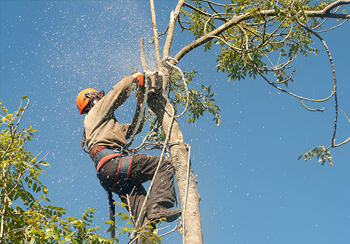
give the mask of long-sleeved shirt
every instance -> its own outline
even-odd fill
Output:
[[[115,148],[122,147],[126,144],[126,140],[131,136],[134,126],[130,126],[135,123],[129,124],[119,124],[114,115],[114,111],[124,103],[130,94],[133,78],[131,77],[126,77],[114,86],[112,90],[93,106],[86,116],[84,122],[86,137],[86,143],[89,151],[96,146],[104,146],[108,148]],[[141,125],[138,132],[142,131],[142,122]]]

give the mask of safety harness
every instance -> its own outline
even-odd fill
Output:
[[[93,161],[96,167],[96,173],[99,173],[100,169],[108,162],[112,159],[117,158],[117,171],[114,177],[113,184],[111,188],[111,190],[113,190],[118,179],[129,180],[130,176],[131,167],[132,161],[134,154],[128,155],[128,152],[117,152],[113,150],[105,148],[95,153],[97,154],[93,157]]]

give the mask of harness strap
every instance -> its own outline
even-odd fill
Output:
[[[132,160],[133,159],[133,155],[129,155],[131,156],[122,156],[119,160],[118,166],[117,167],[117,171],[114,178],[113,184],[111,188],[113,190],[119,178],[126,180],[129,180],[130,176]]]
[[[98,163],[96,168],[96,172],[98,173],[101,167],[105,164],[110,160],[112,159],[120,156],[122,157],[126,154],[114,153],[112,154],[110,154],[102,158]]]

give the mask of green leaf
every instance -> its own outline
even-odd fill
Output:
[[[105,224],[109,224],[114,225],[114,221],[113,220],[109,220],[105,222]]]
[[[44,161],[40,161],[39,163],[44,166],[50,166],[50,164]]]
[[[120,221],[127,220],[131,219],[127,216],[122,216],[119,220]]]

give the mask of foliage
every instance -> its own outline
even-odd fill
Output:
[[[305,10],[314,10],[319,9],[327,3],[323,2],[317,4],[311,5],[309,0],[297,1],[286,0],[282,1],[265,1],[253,0],[245,1],[237,0],[227,4],[215,5],[208,2],[204,7],[202,1],[194,1],[194,6],[189,10],[183,10],[181,14],[182,22],[187,23],[189,30],[194,36],[197,39],[217,28],[224,23],[240,15],[246,15],[244,19],[206,42],[204,46],[205,51],[212,49],[213,39],[215,44],[221,46],[221,51],[217,56],[217,71],[227,72],[229,80],[240,80],[250,77],[256,78],[257,75],[269,72],[275,72],[290,68],[287,64],[291,63],[296,57],[298,53],[305,56],[311,53],[317,54],[319,50],[311,46],[313,43],[310,32],[306,31],[297,21],[305,22],[312,28],[316,30],[322,27],[319,23],[319,19],[315,18],[308,18],[305,14]],[[266,14],[262,14],[262,10],[274,10],[275,14],[271,17]],[[279,74],[278,81],[280,82],[289,76],[283,72]],[[267,56],[277,57],[278,60],[274,65]],[[183,26],[183,30],[188,29]]]
[[[41,174],[46,172],[41,167],[50,165],[46,162],[38,159],[25,148],[26,143],[32,139],[36,130],[31,127],[19,131],[19,124],[29,104],[29,99],[26,104],[23,108],[21,104],[19,109],[13,113],[9,113],[5,106],[0,102],[1,110],[4,115],[1,115],[0,154],[0,167],[1,171],[0,186],[1,191],[0,202],[1,200],[0,211],[1,222],[0,231],[0,242],[21,244],[28,243],[70,243],[74,244],[87,243],[112,243],[119,242],[118,238],[113,240],[104,238],[97,234],[101,227],[92,227],[92,221],[95,210],[92,206],[82,214],[80,219],[73,217],[63,217],[66,213],[66,209],[52,205],[50,200],[47,198],[48,188],[39,179]],[[160,243],[160,240],[155,233],[146,232],[142,238],[146,238],[150,237]],[[128,232],[130,233],[135,230],[125,227],[120,227],[120,234]],[[27,97],[23,96],[21,102]]]
[[[188,91],[190,96],[188,97],[190,98],[188,107],[189,113],[189,117],[186,121],[190,123],[194,123],[198,120],[201,115],[202,117],[207,110],[212,115],[216,125],[220,125],[221,122],[220,109],[217,105],[214,104],[215,100],[213,97],[217,94],[211,92],[211,86],[206,86],[202,84],[201,87],[201,91],[193,88]],[[181,105],[186,106],[186,90],[184,85],[181,80],[181,76],[179,72],[175,70],[172,75],[171,82],[168,86],[167,89],[171,103],[172,103],[176,111],[180,104]],[[193,70],[189,72],[184,72],[187,85],[195,81],[194,75],[198,72]],[[171,94],[173,94],[174,98],[171,98]]]
[[[113,220],[110,220],[105,223],[107,224],[111,224],[111,226],[108,230],[108,232],[112,231],[113,230],[118,230],[117,236],[123,235],[127,235],[130,239],[129,243],[131,243],[138,238],[142,240],[142,242],[148,241],[154,243],[154,244],[158,243],[158,244],[162,243],[161,239],[158,235],[158,230],[154,228],[156,224],[157,223],[148,221],[145,225],[138,229],[136,229],[132,227],[127,227],[127,225],[136,223],[135,217],[131,215],[128,211],[124,211],[126,212],[121,212],[116,214],[116,216],[120,216],[119,220],[118,218],[118,223],[122,223],[121,226],[116,226]],[[125,209],[127,208],[127,204],[117,201],[116,204]]]
[[[259,0],[233,0],[222,3],[206,0],[190,0],[183,5],[178,21],[183,31],[188,31],[193,34],[195,41],[184,47],[175,57],[177,61],[197,46],[203,45],[205,52],[215,47],[217,54],[217,71],[225,72],[230,80],[236,81],[245,79],[249,77],[255,78],[260,76],[271,86],[300,100],[305,108],[311,111],[323,111],[323,109],[313,109],[306,107],[303,101],[324,102],[334,97],[335,105],[334,133],[332,139],[332,144],[329,148],[321,147],[316,147],[301,155],[299,159],[304,156],[304,160],[310,160],[315,155],[323,165],[326,160],[333,165],[330,149],[344,144],[350,141],[350,138],[335,146],[335,134],[338,114],[337,107],[337,84],[334,67],[331,55],[326,43],[319,34],[340,26],[348,21],[349,17],[344,10],[339,14],[342,7],[350,3],[349,1],[320,1],[302,0],[298,1],[292,0],[273,1]],[[320,52],[314,45],[313,37],[320,41],[328,55],[334,77],[334,88],[330,97],[319,99],[311,99],[296,95],[286,90],[290,84],[296,82],[293,78],[295,71],[292,64],[298,55],[307,56],[312,53],[316,55]],[[197,106],[196,114],[192,114],[190,121],[203,113],[194,102],[191,106]],[[331,19],[344,20],[340,24],[336,23],[333,27],[327,24]],[[196,94],[203,98],[203,93],[192,92]],[[202,87],[204,91],[210,91],[210,87],[206,88]],[[284,85],[285,89],[279,86]]]
[[[220,107],[216,105],[214,97],[216,94],[212,92],[210,85],[206,86],[202,84],[200,90],[193,88],[187,91],[182,79],[181,75],[178,70],[173,70],[171,80],[168,85],[166,91],[168,98],[170,102],[174,108],[176,115],[182,109],[186,106],[187,98],[186,92],[190,93],[189,94],[188,111],[188,119],[185,121],[189,123],[194,123],[207,112],[212,115],[214,121],[216,125],[220,125],[221,123]],[[149,108],[146,117],[147,120],[150,121],[149,127],[152,129],[153,135],[152,141],[155,142],[165,141],[165,135],[161,125],[156,116]],[[198,72],[194,70],[188,72],[183,72],[187,84],[191,84],[195,79],[194,75]]]
[[[321,147],[316,147],[299,156],[298,159],[299,160],[303,157],[305,161],[311,160],[313,158],[311,157],[317,156],[318,162],[320,162],[323,166],[324,164],[327,160],[332,167],[333,165],[333,163],[332,156],[329,149],[327,149],[323,146],[319,146]]]

